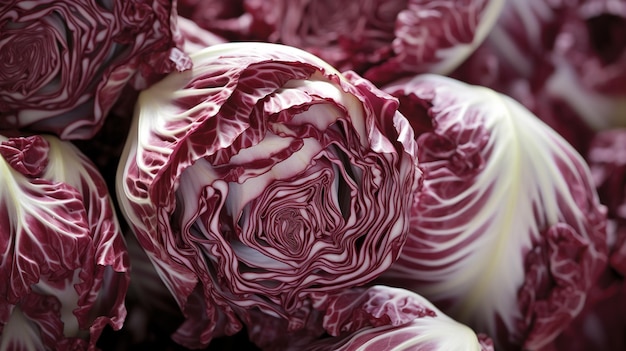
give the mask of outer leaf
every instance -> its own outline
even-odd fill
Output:
[[[506,1],[493,0],[435,1],[414,0],[408,2],[407,7],[398,13],[394,31],[395,37],[392,43],[393,54],[391,58],[369,69],[364,73],[365,77],[375,82],[386,83],[405,76],[418,73],[426,73],[449,74],[470,55],[471,55],[487,36],[499,17],[502,7]]]
[[[559,13],[560,30],[555,39],[553,53],[549,56],[554,70],[546,82],[546,91],[554,99],[560,99],[567,102],[586,123],[597,130],[626,126],[626,89],[623,83],[626,78],[626,32],[623,28],[626,24],[626,5],[623,1],[603,0],[589,0],[574,4],[570,4],[565,11]]]
[[[9,283],[2,286],[0,293],[11,303],[17,303],[20,297],[30,292],[31,286],[39,281],[40,275],[57,275],[62,279],[73,275],[73,271],[80,267],[82,259],[89,252],[84,252],[90,245],[89,229],[81,196],[76,190],[62,183],[54,183],[41,179],[30,179],[10,168],[6,162],[1,163],[4,185],[0,191],[2,239],[2,280]]]
[[[128,259],[126,250],[104,182],[93,165],[70,144],[51,137],[32,136],[27,138],[0,138],[0,173],[4,185],[0,191],[0,223],[1,245],[0,278],[8,283],[0,286],[0,330],[30,330],[29,335],[11,332],[1,334],[0,345],[11,349],[20,345],[29,349],[93,349],[104,327],[108,324],[115,329],[121,328],[126,314],[124,299],[128,283]]]
[[[12,168],[16,170],[20,173],[28,177],[39,177],[48,165],[48,144],[43,138],[33,137],[27,138],[14,138],[0,144],[0,154]]]
[[[623,276],[617,277],[613,276],[609,284],[598,285],[595,290],[594,303],[586,305],[583,311],[564,332],[551,343],[540,350],[545,351],[570,350],[574,351],[597,350],[620,350],[626,348],[626,321],[623,317],[626,312],[626,284]]]
[[[103,328],[108,324],[115,330],[122,328],[126,315],[124,301],[129,282],[129,259],[126,246],[106,184],[93,163],[75,148],[72,144],[64,142],[52,137],[46,137],[51,146],[51,156],[44,176],[69,184],[80,192],[87,212],[87,218],[94,249],[92,267],[86,266],[88,261],[83,264],[83,269],[79,274],[82,284],[74,286],[79,295],[78,308],[73,312],[81,328],[89,328],[91,341],[96,342]],[[75,172],[67,172],[71,168]]]
[[[494,350],[491,341],[485,336],[477,336],[470,328],[455,321],[440,311],[431,303],[421,296],[406,290],[384,286],[376,286],[365,289],[356,289],[339,294],[328,301],[324,320],[329,332],[332,336],[292,347],[293,350],[424,350]]]

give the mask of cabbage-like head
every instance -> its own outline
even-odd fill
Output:
[[[325,62],[301,50],[277,44],[235,43],[216,45],[192,54],[193,70],[172,75],[140,94],[133,126],[118,170],[119,201],[138,239],[189,320],[177,333],[177,340],[187,345],[206,345],[212,336],[238,331],[251,309],[289,320],[290,330],[303,328],[313,297],[372,281],[395,261],[407,236],[412,194],[418,188],[415,141],[409,124],[397,110],[398,102],[352,72],[340,74]]]
[[[332,0],[234,0],[180,0],[179,5],[180,13],[190,18],[203,27],[235,41],[250,40],[279,43],[303,49],[316,55],[340,70],[353,70],[374,83],[379,84],[409,74],[428,72],[444,74],[455,68],[480,45],[496,21],[505,1],[499,0],[354,0],[345,3]]]
[[[0,3],[0,129],[18,129],[27,128],[31,131],[54,133],[65,139],[88,139],[94,136],[101,127],[107,114],[120,97],[125,86],[129,84],[136,89],[142,89],[154,79],[172,71],[187,69],[191,65],[188,57],[178,48],[181,44],[176,24],[175,2],[164,0],[134,0],[88,1],[56,0],[28,1],[7,0]]]
[[[542,119],[567,137],[576,138],[581,129],[577,124],[582,124],[590,129],[601,130],[626,126],[626,59],[626,2],[618,0],[548,1],[541,0],[512,0],[506,2],[497,21],[481,46],[468,58],[454,75],[464,81],[493,88],[517,99]],[[524,93],[528,88],[530,99],[519,92],[520,87]],[[583,137],[590,139],[590,135],[586,132]]]
[[[589,169],[581,156],[555,132],[513,99],[482,87],[469,85],[453,79],[435,75],[422,75],[389,85],[384,90],[400,99],[402,111],[414,127],[419,147],[418,158],[423,174],[423,187],[415,195],[409,238],[399,259],[385,275],[401,286],[410,288],[441,305],[446,313],[495,338],[503,348],[508,344],[534,351],[551,340],[583,309],[587,293],[607,263],[606,208],[600,204]]]
[[[129,281],[129,260],[126,248],[105,183],[92,163],[71,144],[50,136],[35,136],[8,138],[0,135],[0,261],[0,350],[65,350],[94,349],[101,332],[108,325],[117,330],[121,328],[126,315],[124,301]]]

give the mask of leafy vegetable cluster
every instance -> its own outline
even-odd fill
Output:
[[[0,351],[19,350],[334,350],[626,350],[626,2],[622,0],[352,0],[343,2],[320,0],[158,0],[12,1],[0,3],[0,280]]]

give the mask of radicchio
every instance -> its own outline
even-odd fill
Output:
[[[588,167],[582,157],[560,136],[513,99],[484,87],[472,86],[450,78],[434,75],[421,75],[386,86],[382,89],[401,100],[400,109],[414,127],[419,148],[418,157],[423,174],[423,187],[415,195],[410,233],[399,259],[385,275],[385,280],[416,291],[442,306],[443,310],[454,318],[492,336],[500,348],[535,350],[554,339],[583,308],[587,293],[607,263],[606,208],[600,205]]]
[[[341,71],[353,70],[373,82],[379,84],[404,75],[424,72],[447,73],[454,69],[482,42],[497,19],[505,0],[392,0],[358,1],[342,2],[327,0],[247,0],[239,1],[217,0],[208,1],[184,0],[179,5],[181,12],[205,28],[220,34],[220,30],[232,40],[254,40],[285,44],[303,49],[323,59]]]
[[[126,248],[105,183],[91,162],[72,145],[51,136],[8,137],[0,136],[0,243],[0,323],[0,350],[93,350],[102,331],[108,325],[117,330],[121,328],[126,315],[124,300],[129,281],[129,260]]]
[[[88,139],[98,131],[106,117],[128,83],[135,89],[142,89],[159,77],[172,71],[189,69],[190,60],[179,48],[182,44],[176,25],[176,14],[172,1],[160,0],[71,1],[67,0],[21,1],[11,0],[0,3],[0,129],[14,129],[27,128],[32,131],[55,133],[64,139]]]
[[[194,69],[169,76],[140,94],[133,124],[118,170],[118,200],[135,234],[187,318],[174,337],[187,347],[205,347],[214,336],[235,333],[251,320],[250,313],[261,312],[288,321],[288,333],[304,328],[314,299],[373,280],[395,261],[407,235],[412,193],[417,189],[420,174],[416,166],[416,145],[408,122],[397,110],[398,102],[352,72],[340,73],[320,59],[301,50],[277,44],[233,43],[216,45],[192,54]]]
[[[373,351],[383,350],[390,351],[410,350],[483,351],[493,351],[493,343],[486,335],[478,335],[470,328],[457,322],[443,313],[430,302],[421,296],[407,290],[379,285],[374,287],[347,290],[324,301],[319,307],[324,310],[324,326],[329,336],[304,343],[294,343],[288,350],[302,350]]]
[[[623,83],[626,77],[626,2],[618,0],[576,0],[570,1],[512,0],[506,2],[499,19],[481,46],[451,75],[456,78],[469,83],[486,86],[508,95],[519,101],[563,136],[582,154],[586,154],[594,131],[626,126],[626,89]]]

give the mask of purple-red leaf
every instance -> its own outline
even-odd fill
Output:
[[[0,285],[0,329],[10,330],[0,334],[0,345],[41,349],[93,349],[104,327],[108,325],[115,329],[121,328],[126,314],[124,299],[128,283],[128,255],[104,181],[95,168],[75,147],[52,136],[36,136],[8,139],[2,136],[0,140],[0,179],[3,185],[0,189],[0,278],[5,284]]]
[[[422,74],[387,86],[382,89],[401,100],[400,109],[414,126],[418,144],[418,157],[423,174],[423,187],[415,194],[410,233],[399,259],[383,276],[399,286],[412,289],[439,304],[444,312],[476,329],[492,336],[500,348],[526,346],[533,350],[551,341],[582,309],[586,297],[607,262],[606,208],[600,204],[589,169],[583,158],[559,135],[513,99],[481,86],[472,86],[448,77]]]
[[[11,0],[2,2],[0,9],[0,129],[15,129],[28,128],[33,131],[54,133],[66,139],[89,139],[99,130],[107,114],[119,98],[125,86],[130,84],[136,89],[144,88],[162,75],[176,70],[180,71],[190,68],[190,61],[182,51],[182,40],[177,32],[174,3],[165,0],[151,1],[143,0],[121,1],[54,1],[48,0],[33,2]]]

